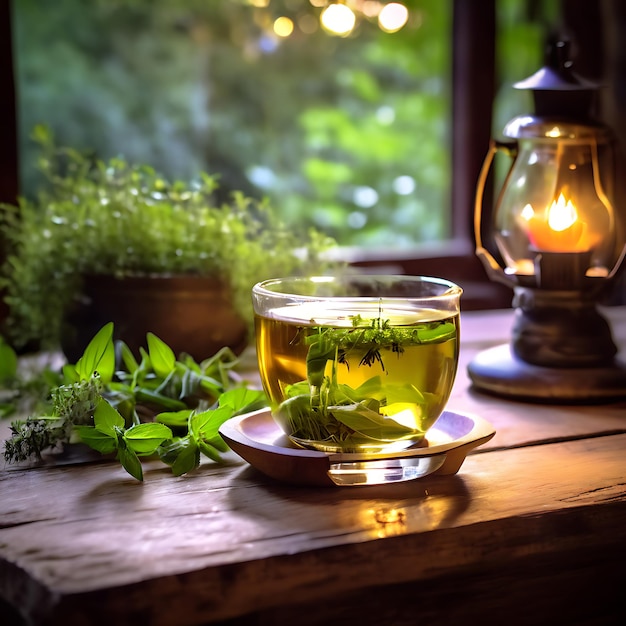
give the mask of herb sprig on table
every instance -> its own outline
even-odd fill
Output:
[[[77,364],[63,366],[63,383],[51,390],[51,396],[47,414],[33,416],[11,423],[11,437],[5,442],[4,457],[10,463],[39,458],[45,450],[69,443],[82,442],[104,454],[114,454],[128,473],[139,480],[144,480],[140,457],[156,455],[171,468],[175,475],[182,475],[198,467],[202,455],[218,462],[222,460],[221,453],[228,450],[218,431],[220,425],[231,417],[266,406],[265,392],[250,389],[234,375],[233,369],[238,358],[227,348],[201,363],[196,363],[188,354],[177,358],[167,344],[151,333],[147,335],[148,350],[140,348],[141,360],[137,361],[126,344],[113,341],[113,323],[103,327],[92,340]],[[6,377],[14,371],[7,368]]]

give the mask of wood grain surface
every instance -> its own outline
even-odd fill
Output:
[[[463,367],[477,350],[507,338],[509,311],[465,315],[461,368],[449,408],[476,412],[496,425],[496,436],[469,456],[457,474],[380,487],[332,488],[291,487],[268,479],[230,452],[224,466],[206,462],[195,472],[177,479],[157,461],[144,462],[145,483],[134,481],[116,463],[80,457],[34,467],[7,467],[0,472],[0,596],[30,624],[307,624],[428,623],[479,622],[484,613],[516,623],[618,623],[626,613],[619,589],[626,583],[626,406],[625,402],[598,406],[549,406],[512,402],[471,391]],[[612,312],[621,334],[626,339],[626,311]]]

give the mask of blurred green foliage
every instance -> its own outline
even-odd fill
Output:
[[[223,192],[236,189],[253,196],[267,196],[287,221],[321,228],[344,245],[403,246],[445,238],[449,233],[451,101],[452,0],[406,0],[412,16],[406,27],[394,34],[383,33],[375,23],[362,19],[352,37],[333,37],[319,29],[307,35],[297,28],[306,19],[318,20],[320,11],[307,0],[271,0],[267,8],[255,8],[243,0],[59,0],[54,3],[22,0],[14,3],[15,38],[19,100],[23,194],[33,195],[38,185],[35,148],[27,141],[33,127],[40,122],[51,128],[60,144],[95,151],[103,159],[120,156],[131,162],[147,163],[171,178],[192,179],[200,170],[218,175]],[[503,69],[517,79],[528,71],[518,65],[540,58],[539,32],[525,0],[499,0],[502,34],[499,45],[509,64]],[[278,15],[290,16],[297,25],[293,36],[283,40],[271,35],[271,24]]]

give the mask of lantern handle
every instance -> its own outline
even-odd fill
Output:
[[[486,270],[489,277],[493,280],[509,285],[514,285],[518,283],[514,275],[513,276],[506,274],[498,262],[494,257],[483,245],[481,231],[481,223],[484,201],[484,191],[487,179],[496,154],[499,151],[505,152],[509,156],[514,159],[517,157],[518,149],[517,141],[504,141],[492,139],[478,178],[474,212],[474,233],[476,245],[476,254],[482,262]]]
[[[622,267],[625,259],[626,259],[626,243],[622,249],[618,259],[612,269],[609,273],[607,279],[611,280],[615,279],[618,274],[622,271]]]

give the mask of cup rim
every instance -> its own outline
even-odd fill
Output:
[[[287,276],[263,280],[255,284],[252,291],[256,296],[277,297],[293,297],[303,301],[315,301],[331,299],[338,302],[353,300],[357,297],[360,301],[379,301],[382,297],[386,301],[426,300],[431,301],[443,300],[460,297],[464,290],[458,285],[450,280],[438,277],[423,275],[381,274],[346,274],[344,275],[295,276]],[[320,296],[299,294],[292,291],[275,291],[268,288],[269,285],[276,284],[284,281],[328,283],[342,279],[359,280],[383,280],[396,279],[411,282],[437,284],[447,288],[439,294],[416,296],[337,296],[332,295]]]

